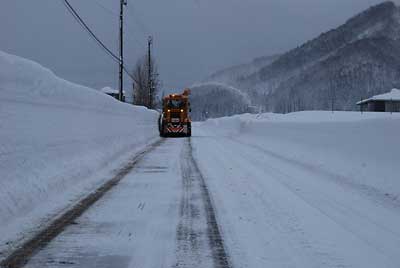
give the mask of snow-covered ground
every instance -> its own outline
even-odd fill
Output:
[[[400,119],[397,115],[342,113],[306,112],[287,115],[244,115],[207,121],[194,124],[193,138],[167,139],[139,162],[126,178],[43,250],[32,258],[26,267],[64,267],[69,264],[73,267],[220,267],[226,268],[237,267],[249,268],[280,267],[311,267],[396,268],[400,266],[400,212],[398,175],[399,168],[396,161],[385,163],[400,147],[396,141]],[[364,156],[363,143],[369,144],[375,154]],[[384,172],[375,178],[367,172]],[[219,236],[215,226],[210,213],[215,215]],[[222,239],[223,249],[215,244]],[[385,149],[377,150],[381,145]]]
[[[227,136],[242,143],[273,153],[277,156],[331,175],[346,183],[359,185],[381,194],[388,195],[400,202],[400,167],[398,163],[398,155],[400,151],[400,113],[379,113],[337,112],[310,111],[293,113],[284,115],[267,113],[258,115],[252,115],[248,114],[218,119],[209,120],[197,127],[208,130],[218,136]]]
[[[241,115],[193,124],[193,138],[165,139],[138,162],[124,179],[30,260],[27,267],[172,267],[306,267],[392,267],[400,267],[400,168],[398,157],[400,150],[400,114],[313,111],[281,115],[275,114]],[[8,249],[50,219],[110,177],[133,155],[157,138],[156,122],[157,113],[142,108],[120,103],[100,92],[64,81],[36,63],[0,52],[0,260],[7,255]]]
[[[179,222],[179,205],[182,187],[181,178],[180,159],[183,143],[169,140],[142,159],[137,167],[120,182],[113,190],[109,192],[62,234],[49,244],[47,248],[38,254],[26,265],[31,268],[58,267],[63,267],[67,264],[71,267],[93,268],[102,267],[173,267],[175,260],[175,250],[177,226]]]
[[[342,112],[304,112],[285,115],[268,114],[256,115],[244,115],[212,120],[193,125],[194,155],[205,177],[214,200],[219,221],[227,247],[237,267],[400,267],[400,261],[400,168],[398,158],[400,150],[400,114],[366,114]]]
[[[121,103],[109,96],[95,90],[74,84],[56,77],[53,73],[36,63],[19,57],[0,52],[0,228],[0,253],[5,247],[5,243],[21,238],[21,234],[40,223],[83,194],[110,177],[113,170],[157,137],[157,113],[144,108]]]

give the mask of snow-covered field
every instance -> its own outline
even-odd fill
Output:
[[[398,156],[400,151],[400,113],[392,113],[328,112],[316,111],[291,113],[285,115],[279,114],[268,114],[252,115],[248,114],[218,119],[209,120],[199,126],[219,136],[227,136],[242,143],[273,153],[277,156],[311,168],[333,176],[345,183],[356,184],[381,194],[388,195],[400,202],[400,169]]]
[[[400,267],[400,237],[400,169],[398,156],[400,151],[400,114],[366,114],[342,112],[303,112],[284,115],[269,114],[255,115],[243,115],[211,120],[193,126],[194,155],[208,183],[227,246],[235,264],[240,267]]]
[[[0,252],[6,242],[19,238],[22,232],[40,223],[50,215],[57,212],[66,205],[110,177],[110,173],[136,152],[140,150],[158,136],[156,127],[157,113],[143,108],[121,103],[110,97],[95,90],[74,84],[56,77],[53,73],[36,63],[0,51],[0,229]]]

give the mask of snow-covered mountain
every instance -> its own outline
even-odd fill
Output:
[[[249,63],[242,64],[233,66],[216,72],[212,74],[204,80],[213,82],[229,84],[233,86],[239,86],[239,81],[258,72],[262,68],[270,64],[282,55],[276,55],[259,57],[254,59]]]
[[[362,98],[385,92],[392,88],[400,86],[400,7],[389,1],[372,7],[350,19],[340,27],[322,34],[318,37],[278,57],[257,66],[253,64],[230,68],[213,74],[208,80],[222,82],[236,87],[249,96],[253,104],[259,106],[268,111],[287,112],[300,110],[337,109],[351,110],[356,108],[355,103]]]

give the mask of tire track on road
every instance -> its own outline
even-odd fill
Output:
[[[327,169],[312,163],[309,163],[283,155],[255,144],[250,143],[241,141],[235,138],[230,138],[230,140],[238,144],[252,148],[257,150],[269,156],[282,161],[286,163],[291,164],[305,171],[320,175],[321,178],[327,179],[332,182],[336,183],[338,185],[349,188],[375,202],[378,202],[390,208],[394,208],[395,210],[399,210],[400,206],[400,199],[392,194],[383,192],[377,188],[364,184],[359,183],[355,181],[351,178],[341,174],[333,172]]]
[[[138,163],[145,155],[153,150],[163,143],[164,140],[159,140],[148,146],[141,152],[133,157],[126,166],[119,170],[119,171],[115,176],[78,202],[78,203],[48,224],[45,228],[41,230],[35,235],[12,252],[10,255],[0,262],[0,267],[9,268],[16,268],[23,267],[30,259],[34,255],[48,244],[62,232],[64,231],[66,227],[74,223],[75,220],[80,216],[96,202],[121,181]]]
[[[229,268],[233,267],[229,256],[226,250],[221,232],[219,228],[212,200],[204,178],[192,154],[193,148],[189,137],[185,146],[181,156],[182,182],[183,191],[180,209],[180,221],[177,228],[177,262],[174,267],[202,267]],[[211,256],[211,262],[207,263],[209,256]]]

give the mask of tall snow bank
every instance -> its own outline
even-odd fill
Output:
[[[34,62],[15,56],[0,52],[0,224],[0,245],[7,239],[13,239],[13,233],[18,231],[21,222],[29,226],[33,222],[51,211],[53,203],[59,202],[60,207],[85,187],[98,185],[103,177],[100,173],[117,162],[121,163],[157,136],[156,122],[158,114],[145,108],[118,102],[113,98],[95,90],[68,82],[55,76],[51,71]]]
[[[109,98],[104,98],[103,94],[96,90],[69,82],[54,75],[54,73],[35,62],[5,53],[0,50],[0,93],[2,99],[17,100],[26,100],[32,103],[61,104],[64,106],[92,108],[104,111],[113,111],[116,106],[116,102]],[[126,111],[126,109],[120,107],[115,111]]]
[[[400,168],[398,155],[400,151],[400,114],[380,113],[334,112],[311,111],[313,112],[300,112],[283,115],[279,114],[241,115],[209,120],[195,127],[199,132],[203,129],[208,133],[213,133],[217,136],[229,137],[237,141],[259,149],[284,161],[288,161],[320,173],[322,178],[328,178],[339,182],[348,184],[367,192],[372,195],[376,194],[400,201]]]

